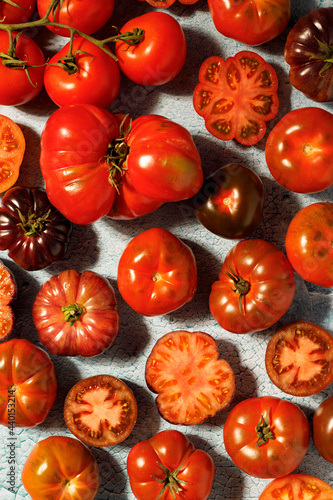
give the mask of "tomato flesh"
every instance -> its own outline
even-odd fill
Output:
[[[2,193],[14,185],[18,178],[25,151],[25,139],[21,128],[13,121],[9,118],[3,115],[0,115],[0,193]]]
[[[333,488],[327,484],[327,483],[316,477],[304,474],[289,474],[281,478],[276,479],[269,483],[261,494],[258,500],[330,500],[333,496]]]
[[[0,340],[2,340],[8,336],[12,332],[14,325],[14,313],[10,304],[16,298],[17,294],[17,285],[14,276],[8,268],[0,261]]]

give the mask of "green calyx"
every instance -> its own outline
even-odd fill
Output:
[[[234,284],[234,288],[231,287],[232,291],[238,294],[239,294],[239,308],[241,312],[242,301],[243,297],[249,292],[250,288],[250,283],[242,278],[242,277],[237,275],[232,269],[229,264],[229,266],[230,272],[226,272],[225,274],[232,280]]]
[[[255,430],[257,434],[257,441],[256,446],[260,446],[264,444],[270,440],[271,439],[275,439],[275,437],[271,429],[269,422],[269,414],[270,408],[268,408],[267,411],[266,416],[266,420],[262,414],[260,414],[260,419],[258,423],[255,428]]]
[[[72,327],[76,321],[79,320],[84,311],[83,310],[83,309],[79,304],[75,302],[74,304],[70,304],[67,306],[62,307],[62,312],[64,312],[64,318],[66,322],[70,322],[69,323]]]
[[[101,159],[108,165],[109,177],[109,182],[116,190],[119,194],[119,188],[121,184],[121,179],[127,169],[127,168],[124,164],[126,160],[129,153],[129,147],[126,141],[126,139],[129,134],[131,130],[133,120],[129,119],[129,124],[125,130],[125,123],[128,118],[128,115],[125,115],[119,127],[119,137],[112,141],[109,145],[106,155]]]
[[[46,223],[50,221],[49,217],[51,212],[51,209],[48,210],[48,212],[41,216],[38,216],[29,209],[27,220],[18,208],[17,210],[18,214],[21,221],[18,225],[22,228],[26,237],[33,237],[39,235],[43,230]]]
[[[325,54],[311,56],[310,59],[321,60],[322,60],[326,63],[324,65],[319,72],[320,76],[321,75],[333,65],[333,46],[329,46],[319,40],[315,37],[315,38],[319,45],[325,52]]]
[[[187,485],[192,484],[177,477],[179,473],[184,464],[183,462],[179,467],[172,471],[163,465],[157,461],[158,466],[162,469],[165,474],[164,479],[157,478],[151,475],[152,478],[163,485],[159,494],[156,500],[159,500],[168,488],[173,498],[175,498],[182,490],[182,485]]]

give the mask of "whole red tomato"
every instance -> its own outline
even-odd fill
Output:
[[[1,1],[0,6],[0,18],[2,21],[2,23],[11,24],[15,24],[24,23],[28,21],[34,13],[36,5],[37,0],[14,0],[13,2]]]
[[[285,242],[285,246],[288,258],[295,271],[306,281],[321,286],[329,288],[333,286],[333,248],[332,244],[333,238],[333,203],[329,202],[319,202],[307,206],[301,209],[290,222],[286,235]]]
[[[291,9],[290,0],[276,0],[269,2],[262,0],[208,0],[208,4],[214,25],[219,32],[225,36],[236,40],[245,44],[253,46],[265,43],[275,38],[280,35],[287,25],[290,19]]]
[[[310,439],[310,425],[303,411],[292,402],[271,396],[264,396],[246,399],[240,402],[230,411],[224,425],[223,432],[224,443],[227,452],[237,467],[252,476],[262,478],[274,478],[283,476],[293,471],[304,457],[308,448]]]
[[[246,145],[254,145],[264,137],[266,130],[266,121],[271,120],[277,114],[279,103],[277,94],[278,82],[275,70],[261,56],[251,51],[242,51],[224,60],[218,56],[212,56],[205,60],[199,70],[199,84],[195,87],[193,95],[193,103],[195,111],[205,120],[205,125],[209,133],[218,138],[225,141],[235,139],[240,143]]]
[[[25,138],[21,129],[15,122],[8,117],[0,114],[0,162],[1,166],[0,179],[0,193],[3,193],[15,184],[18,178],[26,147]]]
[[[12,304],[13,300],[17,298],[17,284],[14,276],[12,272],[0,261],[0,340],[2,340],[8,336],[12,331],[14,326],[15,320],[14,313],[12,308]]]
[[[317,450],[324,459],[333,464],[333,396],[327,398],[320,404],[316,410],[314,415],[312,424],[313,432],[313,438],[315,446]]]
[[[181,70],[185,62],[187,50],[186,39],[183,31],[180,25],[176,19],[170,15],[164,12],[150,12],[138,17],[131,19],[120,29],[120,33],[133,32],[134,27],[144,30],[144,37],[139,43],[129,46],[126,42],[122,41],[116,42],[115,51],[119,64],[121,70],[129,79],[138,84],[149,86],[153,86],[165,84],[175,78]]]
[[[159,8],[168,8],[174,4],[176,0],[146,0],[147,2],[148,3],[154,7]],[[195,3],[199,0],[179,0],[180,3],[184,5],[190,5]],[[146,1],[144,0],[138,0],[141,1]]]
[[[53,354],[67,356],[81,356],[90,357],[99,354],[111,346],[116,338],[119,331],[119,317],[117,303],[114,291],[108,280],[95,272],[87,270],[81,273],[74,270],[68,270],[52,277],[42,285],[35,299],[32,312],[34,321],[41,343]]]
[[[88,448],[78,440],[70,437],[60,436],[50,436],[40,441],[34,446],[27,459],[22,470],[21,478],[24,487],[30,496],[32,500],[45,500],[50,497],[53,500],[62,500],[60,499],[73,500],[77,499],[84,500],[91,500],[95,499],[98,492],[100,481],[100,474],[96,458]]]
[[[45,89],[50,98],[60,107],[67,104],[84,103],[91,104],[105,108],[109,107],[116,98],[118,94],[120,86],[120,73],[118,64],[112,55],[108,55],[105,51],[94,43],[82,37],[75,37],[71,46],[69,42],[57,53],[50,59],[45,69],[44,76],[44,83]]]
[[[147,316],[164,315],[181,307],[193,299],[197,286],[197,269],[195,256],[190,248],[173,234],[163,228],[153,228],[142,232],[130,241],[123,252],[119,261],[117,280],[119,290],[124,300],[138,313]]]
[[[12,425],[16,427],[32,427],[44,421],[55,401],[57,385],[54,367],[49,355],[43,350],[26,339],[13,339],[0,344],[0,424],[7,426]]]
[[[259,239],[242,240],[229,251],[222,266],[218,281],[213,283],[209,299],[210,312],[222,328],[233,333],[250,333],[267,329],[277,322],[287,311],[293,300],[295,289],[295,285],[293,269],[285,255],[272,243]]]
[[[207,500],[212,488],[215,472],[213,460],[208,453],[200,449],[196,449],[184,434],[176,430],[165,430],[158,433],[147,440],[139,442],[130,450],[127,460],[127,471],[133,493],[138,500],[173,500],[177,496],[183,500]]]
[[[284,500],[288,498],[295,500],[304,500],[307,498],[315,500],[330,500],[333,496],[333,488],[319,478],[305,474],[289,474],[283,477],[275,479],[267,485],[261,494],[258,500]]]

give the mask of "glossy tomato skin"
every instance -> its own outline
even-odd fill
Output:
[[[313,193],[325,190],[333,184],[333,115],[327,111],[317,107],[306,107],[291,111],[284,116],[271,131],[266,141],[265,152],[267,165],[274,179],[288,190],[299,193]]]
[[[131,80],[136,83],[147,86],[156,86],[166,84],[175,78],[181,70],[185,62],[187,51],[186,39],[183,30],[177,20],[167,13],[154,11],[132,19],[123,26],[120,31],[122,33],[131,32],[136,28],[144,29],[144,37],[138,44],[130,46],[125,41],[120,41],[116,42],[115,51],[121,71]]]
[[[163,315],[178,309],[193,299],[197,288],[197,268],[195,256],[190,248],[174,235],[164,228],[152,228],[140,233],[127,244],[119,260],[117,278],[119,291],[124,299],[137,313],[147,316]]]
[[[220,168],[205,180],[201,189],[194,197],[192,201],[196,217],[203,226],[213,233],[224,238],[231,239],[242,239],[248,236],[256,229],[262,218],[264,207],[265,194],[263,184],[259,176],[248,168],[239,164],[230,164]]]
[[[261,45],[279,36],[285,28],[290,20],[291,8],[290,0],[278,0],[268,3],[263,0],[208,0],[208,4],[214,25],[219,32],[225,36],[251,46]]]
[[[138,443],[130,450],[127,460],[127,471],[132,491],[138,500],[156,500],[161,492],[163,485],[154,478],[164,481],[166,475],[161,465],[165,467],[170,471],[177,471],[175,475],[179,481],[186,481],[186,483],[180,483],[181,489],[179,497],[185,500],[207,500],[211,492],[215,474],[214,462],[208,453],[195,447],[184,434],[176,430],[165,430],[156,434],[149,439]],[[171,492],[170,487],[166,487],[164,491],[159,498],[163,500],[171,500],[176,497]]]
[[[3,193],[15,184],[18,178],[25,151],[25,138],[21,129],[15,122],[8,117],[0,114],[0,162],[1,166],[0,173],[0,193]]]
[[[168,8],[174,4],[176,0],[146,0],[148,4],[149,4],[154,7],[159,8]],[[180,3],[184,5],[190,5],[194,4],[199,0],[179,0]],[[146,1],[144,0],[138,0],[141,1]]]
[[[115,340],[119,331],[119,316],[117,303],[114,291],[108,280],[95,272],[87,270],[81,273],[75,270],[68,270],[53,276],[42,285],[34,301],[32,313],[34,323],[38,332],[39,340],[52,354],[66,356],[82,356],[87,357],[96,356],[111,346]]]
[[[29,20],[35,11],[36,5],[37,0],[15,0],[16,6],[12,5],[6,2],[0,2],[0,19],[3,20],[3,23],[10,24],[15,24],[24,23]]]
[[[319,478],[305,474],[289,474],[283,477],[275,479],[268,484],[264,489],[259,498],[259,500],[283,500],[286,498],[292,498],[295,500],[301,500],[307,497],[316,499],[317,500],[331,500],[333,493],[333,488]]]
[[[289,79],[291,84],[308,98],[317,102],[331,102],[333,99],[333,67],[332,63],[327,66],[332,57],[333,35],[333,7],[323,7],[311,11],[300,19],[298,21],[289,32],[285,45],[284,56],[287,63],[290,67],[289,72]]]
[[[45,351],[26,339],[13,339],[0,344],[0,424],[7,426],[12,421],[16,427],[32,427],[44,421],[52,407],[56,397],[57,383],[53,364],[49,356]]]
[[[195,87],[193,95],[193,103],[195,111],[205,120],[205,125],[209,133],[221,140],[228,141],[234,139],[244,145],[254,145],[264,137],[266,130],[266,121],[271,120],[278,113],[279,103],[277,92],[278,81],[275,69],[256,53],[251,51],[242,51],[224,60],[218,56],[212,56],[205,60],[199,69],[199,84]]]
[[[61,50],[50,59],[44,73],[44,83],[45,89],[50,98],[59,106],[78,103],[83,103],[90,104],[104,108],[108,108],[118,96],[120,85],[120,72],[118,63],[112,56],[107,54],[100,48],[93,43],[82,37],[78,36],[73,39],[72,52],[75,56],[75,62],[78,68],[77,72],[70,74],[61,67],[55,64],[68,54],[70,43],[66,44]],[[76,54],[75,51],[83,51]]]
[[[237,466],[251,476],[262,478],[275,478],[283,476],[293,471],[304,457],[308,448],[310,439],[310,425],[303,411],[292,402],[271,396],[263,396],[246,399],[240,402],[230,411],[224,425],[223,434],[224,442],[227,452]],[[258,423],[262,421],[261,417],[270,425],[264,429],[272,432],[271,437],[265,441],[261,432],[263,428],[257,432],[256,427]]]
[[[210,312],[222,328],[233,333],[252,333],[269,328],[283,316],[293,301],[295,290],[295,283],[293,270],[286,256],[272,243],[259,239],[242,240],[229,251],[222,266],[218,281],[213,283],[209,299]]]
[[[285,246],[288,258],[295,271],[305,280],[316,285],[328,288],[333,287],[333,249],[332,245],[333,237],[333,203],[329,202],[319,202],[307,206],[301,209],[294,217],[289,224],[285,240]]]
[[[50,202],[44,190],[34,187],[29,188],[20,186],[13,186],[2,197],[0,209],[0,250],[8,250],[8,256],[24,269],[30,271],[40,270],[63,258],[67,251],[72,231],[72,224]]]
[[[312,425],[313,431],[313,438],[315,446],[317,450],[324,459],[333,464],[333,396],[330,396],[323,401],[318,407],[315,412],[313,419]]]
[[[96,458],[88,448],[78,440],[70,437],[55,435],[57,436],[50,436],[42,440],[38,441],[30,453],[23,467],[21,477],[23,485],[26,490],[29,494],[32,500],[46,500],[50,498],[54,500],[58,500],[62,499],[73,500],[80,498],[80,500],[93,500],[96,496],[98,492],[100,481],[100,474]]]
[[[30,76],[31,83],[25,70],[7,67],[0,60],[0,105],[18,106],[27,103],[36,97],[41,91],[43,87],[43,76],[44,72],[45,58],[42,51],[33,39],[23,33],[19,35],[15,49],[15,53],[16,57],[32,67],[27,68]],[[7,53],[9,46],[9,36],[6,31],[0,30],[0,52]],[[13,41],[18,32],[12,31]]]

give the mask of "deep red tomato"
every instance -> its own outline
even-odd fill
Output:
[[[100,474],[96,458],[86,446],[74,438],[56,435],[49,437],[40,441],[34,446],[27,459],[22,470],[21,478],[24,487],[33,500],[45,500],[52,498],[52,500],[73,500],[77,499],[84,500],[91,500],[95,499],[99,488],[100,480]]]
[[[312,395],[321,391],[333,382],[333,338],[329,332],[317,325],[307,321],[297,321],[280,327],[272,336],[269,341],[266,349],[265,362],[267,373],[271,381],[281,390],[286,393],[299,397]]]
[[[80,356],[91,357],[99,354],[111,346],[115,340],[119,331],[119,317],[117,303],[114,291],[108,280],[95,272],[87,270],[81,273],[75,270],[68,270],[53,276],[41,286],[33,305],[33,320],[37,330],[40,342],[53,354],[67,356]]]
[[[218,346],[216,342],[209,334],[202,332],[189,332],[180,330],[165,334],[156,342],[146,362],[145,377],[148,388],[153,392],[157,394],[156,403],[159,414],[167,421],[173,424],[186,425],[195,425],[203,422],[229,406],[235,394],[235,375],[228,362],[219,358]]]
[[[186,58],[187,48],[185,35],[178,21],[170,15],[164,12],[157,12],[153,11],[132,19],[123,26],[120,31],[121,33],[132,32],[135,27],[144,30],[144,38],[137,44],[130,46],[125,41],[120,41],[116,42],[115,51],[119,64],[121,70],[129,79],[138,84],[149,86],[155,86],[164,84],[175,78],[181,70],[184,64]]]
[[[313,430],[313,438],[315,446],[317,450],[324,459],[333,464],[333,396],[327,398],[320,404],[316,410],[314,415],[312,424]]]
[[[288,258],[295,271],[306,281],[324,287],[333,287],[333,248],[332,244],[333,238],[333,203],[329,202],[319,202],[307,206],[301,209],[290,222],[286,235],[285,242],[285,246]]]
[[[183,500],[207,500],[212,488],[215,472],[214,462],[208,453],[200,449],[196,449],[184,434],[176,430],[165,430],[156,434],[149,439],[138,443],[130,450],[127,460],[127,471],[133,493],[138,500],[172,500],[176,498]]]
[[[327,483],[316,477],[304,474],[289,474],[284,477],[275,479],[267,485],[261,494],[258,500],[304,500],[307,498],[310,500],[331,500],[333,497],[333,488],[327,484]]]
[[[270,396],[263,396],[244,400],[237,404],[229,413],[223,428],[224,443],[227,452],[237,467],[252,476],[262,478],[274,478],[283,476],[293,471],[304,457],[308,448],[310,439],[310,425],[305,415],[301,409],[290,401]]]
[[[10,37],[6,31],[0,30],[0,52],[4,54],[0,58],[0,105],[6,105],[15,106],[24,104],[35,98],[41,91],[43,87],[43,79],[45,60],[43,53],[39,47],[33,39],[23,33],[12,32],[12,39],[16,41],[14,55],[19,61],[15,61],[19,67],[15,67],[5,66],[7,59],[4,55],[8,54]]]
[[[14,0],[13,2],[1,1],[0,6],[0,18],[3,24],[18,24],[27,22],[33,14],[35,10],[37,0]]]
[[[239,164],[233,163],[222,167],[217,170],[205,180],[201,189],[192,199],[195,214],[200,223],[213,233],[224,238],[235,239],[242,239],[250,235],[257,227],[262,217],[264,206],[264,200],[265,196],[263,184],[259,176],[248,168]]]
[[[91,104],[105,108],[109,107],[118,95],[120,84],[120,73],[118,64],[112,56],[107,54],[99,47],[94,43],[82,37],[76,36],[73,41],[69,60],[64,58],[69,54],[70,42],[66,45],[50,59],[45,69],[44,78],[44,83],[45,89],[50,98],[59,106],[70,104],[81,103]],[[65,66],[58,65],[59,62]]]
[[[26,339],[13,339],[0,344],[0,424],[7,426],[12,425],[16,427],[31,427],[41,423],[45,420],[55,400],[57,385],[54,367],[49,355],[43,350]]]
[[[36,187],[29,188],[18,186],[14,186],[3,195],[0,208],[0,250],[8,250],[8,256],[24,269],[31,271],[40,270],[63,258],[67,251],[72,231],[72,224],[50,203],[44,190]]]
[[[15,319],[13,310],[11,306],[12,301],[17,297],[17,284],[14,276],[12,272],[0,261],[0,340],[2,340],[8,336],[12,332],[14,325]]]
[[[208,0],[208,4],[212,17],[215,26],[218,31],[225,36],[246,44],[253,46],[265,43],[275,38],[280,35],[287,25],[290,19],[291,9],[290,0],[275,0],[268,2],[264,0]]]
[[[229,251],[222,266],[218,281],[213,283],[209,299],[210,312],[222,328],[233,333],[250,333],[267,329],[277,322],[287,311],[293,300],[295,289],[295,285],[293,269],[285,255],[272,243],[259,239],[242,240]]]
[[[168,8],[174,4],[176,0],[146,0],[148,4],[149,4],[154,7],[159,8]],[[180,3],[184,5],[191,5],[197,2],[199,0],[179,0]],[[141,1],[146,1],[144,0],[138,0]]]
[[[142,232],[132,239],[125,248],[119,260],[117,279],[119,291],[126,302],[138,313],[147,316],[163,315],[178,309],[193,299],[197,288],[197,268],[195,256],[189,247],[166,229],[158,228],[153,228]]]
[[[333,184],[333,115],[323,109],[316,107],[307,107],[294,110],[286,114],[277,124],[270,133],[266,142],[265,151],[267,165],[274,179],[288,190],[300,193],[313,193],[325,190]]]
[[[77,384],[76,383],[67,394],[64,405],[64,416],[65,422],[69,429],[75,436],[86,444],[91,446],[102,447],[113,446],[125,440],[133,430],[137,417],[137,402],[132,392],[126,384],[117,378],[110,375],[97,375],[80,380]]]
[[[277,94],[278,82],[275,70],[261,56],[251,51],[242,51],[224,60],[218,56],[212,56],[205,60],[201,66],[199,73],[199,83],[194,90],[193,101],[195,111],[205,119],[205,125],[209,133],[218,138],[225,141],[235,139],[240,143],[246,145],[254,145],[264,137],[266,130],[266,121],[271,120],[277,114],[279,103]]]
[[[0,193],[2,193],[14,185],[18,178],[25,151],[25,138],[21,129],[15,122],[8,117],[0,114]]]
[[[105,0],[58,0],[48,16],[50,21],[73,27],[82,32],[89,35],[94,33],[104,26],[111,16],[114,9],[114,0],[108,0],[106,3]],[[37,0],[37,7],[40,18],[45,16],[52,0]],[[46,26],[53,32],[61,36],[70,36],[70,31],[66,28],[54,26]]]

